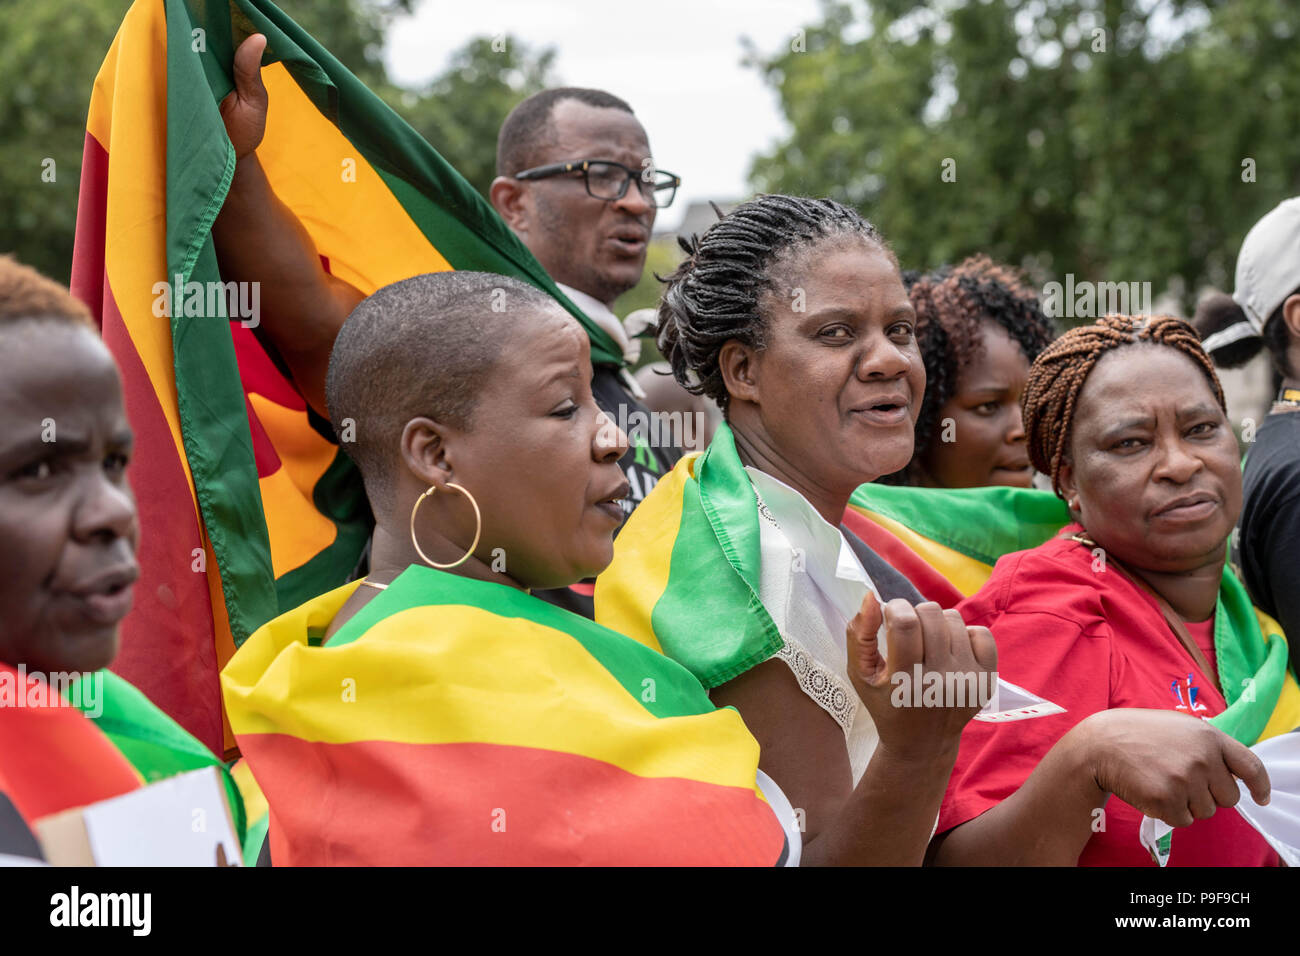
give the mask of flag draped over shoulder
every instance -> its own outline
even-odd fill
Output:
[[[65,687],[51,687],[43,678],[0,664],[0,788],[29,822],[50,814],[104,800],[181,773],[212,766],[221,775],[237,832],[242,837],[245,831],[244,801],[228,770],[213,753],[124,680],[107,670],[88,674]]]
[[[682,460],[634,512],[616,540],[614,562],[596,579],[596,620],[680,661],[710,689],[729,680],[777,652],[784,642],[759,598],[760,554],[756,498],[729,429],[723,424],[706,452]],[[842,524],[916,586],[925,598],[951,608],[981,588],[1002,555],[1039,546],[1071,521],[1066,505],[1050,492],[1013,488],[930,489],[865,484],[853,493]],[[1243,586],[1225,565],[1215,619],[1217,663],[1228,709],[1211,722],[1246,745],[1300,726],[1300,688],[1287,669],[1287,643],[1279,624],[1252,606]]]
[[[230,186],[235,160],[217,105],[232,90],[231,65],[236,46],[255,31],[267,35],[263,76],[269,95],[268,127],[258,155],[273,188],[308,231],[327,270],[365,293],[415,274],[452,269],[485,270],[520,278],[552,294],[581,321],[591,340],[593,362],[622,363],[614,341],[565,298],[484,199],[415,132],[274,5],[264,0],[137,0],[128,11],[95,82],[88,115],[72,279],[73,292],[90,306],[123,373],[127,411],[137,437],[132,481],[140,509],[142,578],[115,668],[218,753],[224,744],[218,671],[240,643],[273,616],[345,581],[369,533],[369,516],[359,479],[323,421],[307,406],[278,361],[259,341],[251,314],[253,289],[222,286],[210,229]]]
[[[782,826],[756,786],[758,745],[733,709],[715,709],[703,689],[684,668],[629,639],[514,589],[415,565],[376,596],[322,646],[321,638],[356,585],[347,585],[278,618],[257,632],[222,673],[228,712],[242,751],[270,806],[271,855],[276,864],[611,864],[778,864],[786,851]]]
[[[1002,555],[1035,547],[1048,540],[1071,520],[1065,503],[1050,492],[1001,486],[958,489],[899,487],[871,483],[860,486],[851,497],[843,524],[917,587],[924,597],[949,608],[979,590]]]
[[[632,513],[616,540],[614,561],[597,578],[594,601],[597,621],[681,662],[709,689],[727,682],[778,651],[784,643],[776,625],[759,598],[760,540],[755,492],[737,454],[731,429],[723,422],[705,452],[684,457]]]

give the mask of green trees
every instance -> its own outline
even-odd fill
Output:
[[[0,202],[0,253],[13,252],[20,260],[65,283],[69,280],[86,117],[93,81],[131,0],[42,0],[38,3],[0,3]],[[510,37],[474,39],[456,53],[447,69],[423,90],[407,91],[390,84],[382,60],[383,39],[395,13],[409,12],[414,0],[345,0],[323,4],[314,0],[277,0],[280,6],[366,83],[376,90],[480,190],[486,191],[493,172],[497,128],[513,104],[548,83],[553,51],[534,52]]]
[[[413,91],[389,87],[382,92],[386,100],[485,196],[495,173],[495,152],[498,129],[511,109],[523,98],[552,84],[551,68],[555,53],[550,49],[535,52],[512,36],[474,38],[454,54],[448,68],[425,88]]]
[[[825,4],[821,22],[792,37],[787,50],[751,57],[776,92],[792,130],[790,137],[752,165],[756,189],[831,196],[858,207],[891,241],[905,267],[930,267],[980,251],[1027,267],[1040,281],[1073,273],[1079,280],[1150,281],[1157,292],[1169,284],[1187,300],[1204,281],[1230,288],[1237,248],[1249,225],[1281,199],[1300,191],[1300,139],[1293,134],[1300,95],[1300,58],[1295,35],[1300,17],[1282,0],[1239,0],[1229,3],[1158,0],[976,0],[930,4],[899,0]]]
[[[14,252],[20,260],[63,282],[69,279],[86,116],[93,80],[129,3],[125,0],[54,1],[30,4],[0,3],[0,151],[0,253]]]

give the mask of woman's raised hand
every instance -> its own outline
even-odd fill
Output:
[[[233,65],[235,89],[223,99],[219,108],[238,161],[254,152],[265,134],[268,105],[268,95],[260,74],[261,58],[268,41],[263,34],[252,34],[236,50]]]
[[[1205,721],[1176,711],[1117,708],[1091,715],[1074,730],[1083,735],[1089,764],[1096,784],[1147,815],[1177,827],[1188,826],[1196,820],[1210,818],[1220,807],[1234,807],[1241,796],[1236,777],[1245,782],[1257,804],[1267,804],[1271,785],[1263,762],[1251,750]]]
[[[881,746],[896,754],[924,757],[938,753],[955,754],[962,729],[993,692],[996,681],[997,649],[992,635],[986,627],[967,627],[959,613],[929,601],[913,608],[905,599],[894,599],[881,608],[873,593],[868,593],[846,632],[850,679],[876,724]],[[883,619],[887,644],[882,654],[877,635]]]

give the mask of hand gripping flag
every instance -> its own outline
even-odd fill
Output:
[[[436,151],[307,34],[267,0],[137,0],[127,13],[94,84],[88,115],[72,279],[72,291],[90,306],[123,373],[127,410],[138,440],[132,480],[140,508],[142,577],[115,668],[218,754],[225,741],[217,673],[239,644],[270,618],[346,581],[369,534],[369,514],[355,469],[334,442],[329,426],[310,410],[243,312],[229,311],[210,232],[231,182],[235,159],[217,106],[232,89],[233,50],[254,31],[267,35],[263,74],[271,105],[259,158],[277,195],[301,220],[329,272],[365,293],[415,274],[450,269],[484,270],[521,278],[553,295],[581,321],[591,340],[593,362],[622,363],[614,341],[567,300],[490,206]],[[253,293],[232,288],[243,305]]]

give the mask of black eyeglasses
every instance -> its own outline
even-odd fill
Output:
[[[584,160],[544,165],[520,172],[513,177],[518,180],[537,180],[567,173],[582,172],[587,193],[594,198],[606,201],[617,201],[625,196],[630,183],[635,181],[643,196],[660,209],[670,206],[682,181],[679,176],[649,166],[640,170],[632,169],[620,163],[600,160]]]

